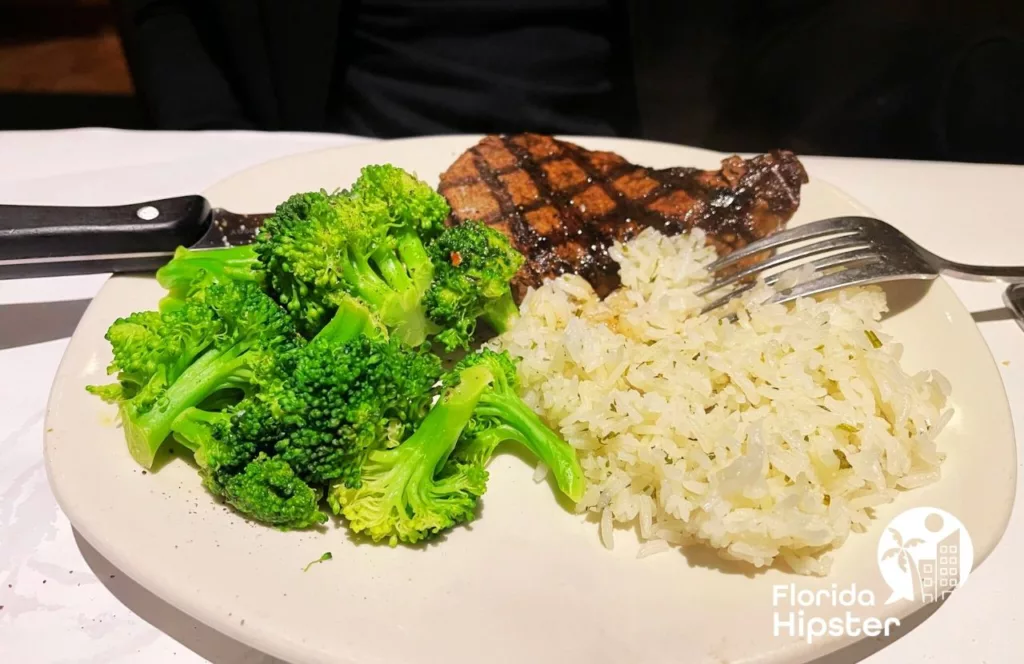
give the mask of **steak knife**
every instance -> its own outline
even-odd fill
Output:
[[[77,275],[110,272],[152,272],[170,260],[179,245],[201,250],[252,243],[259,226],[270,214],[239,214],[212,207],[204,197],[197,195],[186,196],[111,207],[31,206],[0,205],[0,279]]]

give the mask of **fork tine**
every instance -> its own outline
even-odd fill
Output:
[[[866,239],[856,236],[843,236],[831,238],[775,255],[734,273],[717,280],[700,290],[697,294],[703,295],[750,276],[781,265],[832,251],[865,249],[870,245]]]
[[[717,271],[755,254],[790,244],[838,233],[850,234],[859,230],[871,219],[860,217],[835,217],[792,228],[772,234],[720,258],[707,267],[711,272]]]
[[[719,308],[735,298],[752,289],[756,284],[756,282],[749,282],[733,290],[721,297],[704,306],[699,313],[703,314]]]
[[[773,285],[783,278],[804,269],[809,266],[816,272],[855,263],[876,263],[882,258],[874,247],[832,255],[769,275],[763,281],[768,285]]]
[[[839,267],[853,263],[863,263],[870,265],[880,262],[881,256],[872,248],[861,249],[829,256],[769,275],[764,280],[765,284],[771,286],[784,277],[805,269],[809,266],[816,272],[834,267]],[[748,291],[755,286],[755,282],[750,282],[735,289],[705,306],[699,313],[706,313],[725,305],[731,300]]]
[[[778,293],[767,301],[767,303],[785,303],[803,297],[808,297],[843,288],[898,279],[933,279],[938,275],[928,275],[921,273],[908,274],[891,268],[883,262],[881,266],[876,264],[852,268],[825,275],[813,280],[798,284],[792,288]]]

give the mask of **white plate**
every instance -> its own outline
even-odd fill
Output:
[[[137,582],[185,612],[243,642],[289,661],[365,664],[597,663],[801,662],[845,644],[845,636],[815,641],[773,636],[772,584],[791,583],[810,590],[853,584],[888,598],[874,554],[883,525],[896,513],[915,506],[939,506],[962,519],[974,540],[977,564],[991,552],[1005,529],[1014,497],[1016,461],[1011,419],[999,374],[975,324],[944,281],[936,281],[919,301],[887,320],[884,328],[905,343],[907,369],[938,368],[951,380],[956,415],[939,439],[948,456],[940,483],[902,495],[894,505],[879,510],[872,531],[852,537],[836,556],[833,573],[823,580],[798,577],[774,569],[758,575],[739,573],[701,550],[673,551],[638,561],[634,538],[620,532],[614,552],[601,548],[596,525],[557,506],[548,485],[532,483],[532,468],[513,455],[496,458],[481,520],[454,531],[441,544],[418,549],[355,545],[339,525],[324,533],[283,533],[248,523],[216,503],[202,490],[194,468],[177,459],[155,474],[143,474],[129,456],[112,410],[84,391],[86,384],[107,382],[104,369],[111,357],[103,333],[116,317],[155,306],[162,292],[151,278],[116,277],[107,282],[86,313],[69,346],[55,382],[47,414],[46,459],[50,480],[61,507],[87,541]],[[266,211],[294,191],[348,186],[365,163],[392,162],[432,181],[475,137],[446,137],[375,143],[313,153],[270,162],[225,180],[205,192],[213,204],[239,212]],[[611,139],[579,139],[585,147],[613,150],[641,164],[717,166],[718,154],[671,145]],[[865,210],[835,189],[812,178],[794,223]],[[876,617],[907,615],[919,606],[906,601],[875,609]],[[303,573],[301,567],[327,550],[334,558]],[[911,289],[897,286],[892,297],[910,300]]]

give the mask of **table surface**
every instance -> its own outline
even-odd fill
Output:
[[[77,537],[56,504],[47,483],[42,458],[44,412],[49,388],[70,334],[105,276],[0,281],[0,662],[101,664],[275,661],[196,622],[138,586]],[[125,203],[197,192],[235,171],[280,156],[363,140],[339,135],[269,134],[246,132],[131,132],[89,129],[51,132],[0,132],[0,203],[89,205]],[[808,157],[803,160],[812,176],[830,181],[940,255],[960,261],[987,264],[1024,264],[1024,244],[1021,240],[1018,195],[1024,188],[1024,167]],[[1024,576],[1017,565],[1024,556],[1024,515],[1015,510],[1004,538],[989,559],[938,610],[918,612],[900,639],[886,643],[868,640],[820,660],[815,664],[909,664],[939,662],[1000,664],[1020,661],[1024,646],[1019,599],[1024,597]],[[1018,431],[1024,431],[1024,334],[1001,305],[1001,285],[952,281],[953,289],[973,314],[1000,368]]]

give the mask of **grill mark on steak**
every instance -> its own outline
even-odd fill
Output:
[[[523,206],[519,213],[526,217],[525,222],[543,240],[536,245],[552,244],[551,256],[541,264],[541,274],[575,272],[592,283],[602,283],[617,272],[617,266],[607,253],[605,244],[575,205],[574,199],[591,180],[580,168],[580,176],[572,173],[569,164],[577,168],[581,165],[573,160],[565,161],[557,155],[542,161],[535,160],[524,146],[507,137],[501,137],[502,144],[516,158],[517,166],[525,172],[533,182],[539,194],[536,202],[529,206]],[[575,180],[556,187],[550,182],[553,176]],[[546,217],[551,217],[551,222],[540,229],[534,224],[543,224]],[[549,204],[560,214],[553,216]],[[553,167],[546,170],[545,165]]]
[[[592,151],[544,135],[520,134],[486,137],[458,158],[441,177],[439,189],[452,206],[451,224],[477,218],[506,234],[528,260],[513,282],[514,292],[519,300],[530,286],[539,286],[544,280],[570,271],[587,279],[602,298],[619,285],[618,267],[606,250],[614,241],[627,241],[650,226],[670,235],[701,227],[719,252],[725,254],[778,229],[792,216],[799,204],[799,188],[808,179],[798,159],[790,152],[778,151],[745,160],[737,156],[724,159],[718,172],[683,167],[652,169],[630,163],[615,153]]]

